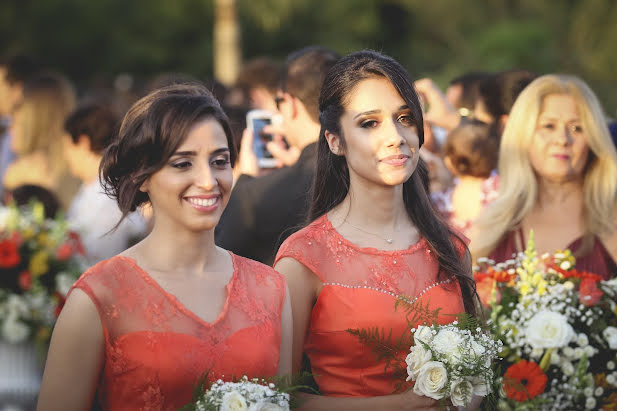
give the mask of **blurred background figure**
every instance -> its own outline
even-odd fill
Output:
[[[495,199],[497,192],[497,178],[496,171],[498,156],[498,138],[490,133],[490,126],[478,121],[472,121],[460,125],[449,133],[443,150],[445,166],[454,177],[453,185],[444,191],[432,192],[431,199],[451,225],[467,236],[472,223],[480,213],[483,207]]]
[[[491,125],[493,132],[499,136],[502,134],[510,112],[518,96],[528,84],[530,84],[537,76],[536,74],[526,70],[513,69],[497,73],[482,80],[479,84],[479,96],[474,109],[474,117],[478,120]]]
[[[451,80],[447,89],[446,88],[445,96],[448,101],[454,108],[458,110],[459,114],[464,117],[473,117],[473,112],[479,97],[479,83],[485,79],[490,77],[490,74],[486,72],[467,72]]]
[[[45,218],[54,219],[60,208],[60,204],[56,196],[50,191],[40,186],[28,185],[24,185],[18,187],[11,192],[7,201],[14,201],[17,206],[24,206],[30,204],[30,202],[35,201],[39,202],[43,205]]]
[[[10,190],[24,184],[38,185],[48,189],[57,196],[63,208],[67,209],[79,186],[79,180],[70,174],[63,150],[65,132],[63,127],[66,116],[74,109],[76,96],[73,88],[66,78],[56,73],[44,73],[27,82],[23,89],[23,97],[14,109],[12,123],[12,148],[18,158],[7,168],[4,179],[4,188]]]
[[[279,78],[282,66],[278,61],[266,56],[260,56],[247,61],[242,66],[238,75],[236,82],[225,103],[229,106],[243,106],[253,109],[261,109],[276,113],[276,109],[275,98],[279,83]]]
[[[14,56],[0,59],[0,193],[2,193],[4,176],[6,169],[13,162],[15,155],[11,148],[11,144],[10,127],[13,110],[16,105],[23,97],[23,87],[25,82],[33,76],[38,70],[38,66],[31,58],[24,56]]]
[[[116,227],[123,215],[116,202],[105,194],[99,180],[99,167],[103,152],[114,136],[119,125],[119,120],[111,108],[104,105],[90,104],[79,108],[69,115],[65,123],[65,128],[68,134],[65,141],[65,157],[71,171],[82,183],[68,210],[67,217],[73,228],[80,232],[88,261],[92,264],[120,253],[145,236],[146,222],[138,212],[131,213]]]
[[[488,256],[498,262],[512,258],[513,254],[524,250],[530,231],[534,232],[535,245],[539,254],[569,248],[577,258],[576,265],[578,270],[589,271],[607,278],[616,272],[617,248],[617,152],[609,134],[607,122],[596,96],[584,82],[573,76],[559,75],[546,75],[536,79],[523,90],[513,106],[501,140],[499,159],[500,188],[498,197],[481,215],[472,228],[471,251],[475,259]]]
[[[255,178],[248,175],[241,175],[234,188],[230,200],[216,229],[215,236],[218,245],[239,255],[272,265],[277,250],[282,241],[302,226],[306,219],[310,187],[312,182],[317,152],[316,145],[320,130],[319,119],[318,100],[322,82],[326,74],[340,56],[331,50],[321,47],[307,47],[291,54],[286,61],[276,99],[278,109],[281,114],[287,142],[301,152],[298,160],[293,166],[276,169],[264,176]],[[256,162],[255,155],[252,151],[252,144],[244,139],[238,161]]]

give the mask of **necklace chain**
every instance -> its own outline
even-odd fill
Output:
[[[349,222],[348,220],[344,219],[344,223],[346,223],[352,227],[367,234],[374,236],[381,239],[387,243],[390,244],[394,243],[393,242],[393,238],[386,238],[378,234],[368,231]]]

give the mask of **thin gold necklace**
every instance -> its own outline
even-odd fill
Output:
[[[345,217],[344,222],[356,229],[365,233],[376,237],[381,239],[389,244],[393,244],[393,238],[386,238],[382,236],[372,232],[366,230],[351,223],[350,223]]]

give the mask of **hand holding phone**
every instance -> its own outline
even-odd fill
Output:
[[[253,150],[257,158],[259,167],[264,168],[272,168],[277,166],[277,161],[267,149],[267,143],[272,141],[272,135],[264,132],[264,127],[268,125],[272,124],[272,113],[265,110],[252,110],[247,113],[246,121],[248,130],[253,134]]]

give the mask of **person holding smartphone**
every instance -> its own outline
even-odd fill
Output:
[[[282,75],[276,101],[287,141],[301,153],[298,160],[293,166],[276,169],[261,177],[242,175],[238,178],[227,207],[216,230],[215,238],[218,245],[239,255],[271,265],[281,242],[299,228],[306,219],[309,192],[313,177],[317,151],[316,147],[319,131],[318,97],[322,82],[329,70],[339,58],[337,53],[322,47],[312,46],[294,52],[288,57]],[[252,150],[244,139],[240,157],[243,150]]]

